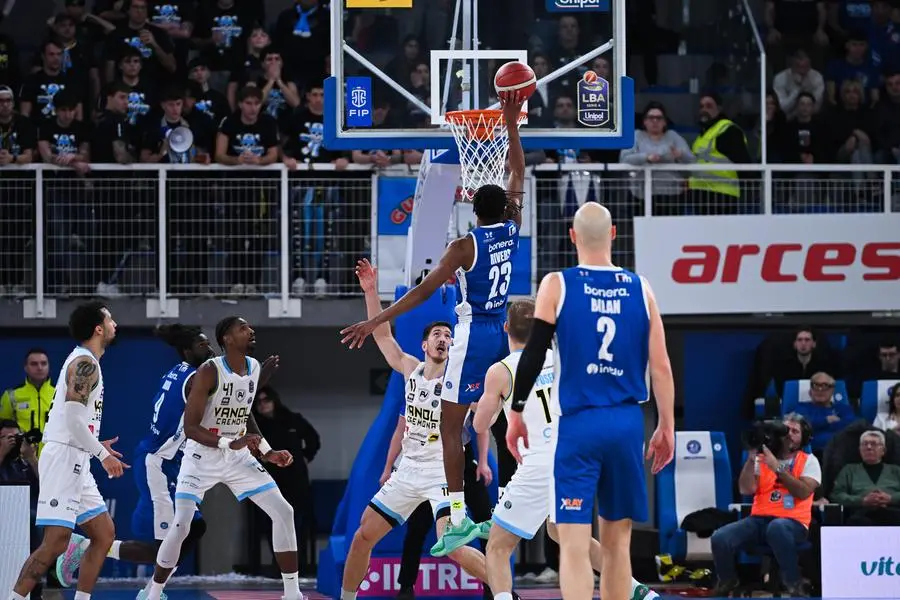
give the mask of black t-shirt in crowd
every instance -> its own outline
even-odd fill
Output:
[[[37,129],[31,121],[17,115],[13,115],[11,121],[6,124],[0,123],[0,150],[5,150],[17,158],[25,151],[29,149],[35,150],[37,145]]]
[[[221,8],[217,2],[210,0],[200,11],[194,37],[202,39],[211,39],[216,34],[223,36],[216,42],[215,47],[204,51],[203,55],[211,71],[229,71],[238,69],[246,52],[246,40],[255,24],[255,18],[258,11],[250,6],[253,2],[262,3],[257,0],[243,1],[239,0],[228,8]]]
[[[20,67],[19,56],[14,40],[10,36],[0,33],[0,85],[6,85],[16,91],[22,83],[21,78],[22,76]]]
[[[48,119],[52,120],[56,115],[53,99],[58,92],[68,88],[75,91],[77,98],[82,98],[84,93],[75,80],[65,74],[50,75],[43,71],[39,71],[28,76],[23,84],[19,100],[23,102],[30,102],[32,106],[30,115],[33,121],[38,124]]]
[[[135,145],[136,131],[134,126],[130,124],[128,116],[109,111],[105,111],[95,126],[92,137],[91,149],[92,161],[98,163],[117,163],[113,149],[113,142],[123,141],[132,157],[137,160],[137,154]]]
[[[218,91],[211,88],[202,93],[202,97],[196,99],[195,111],[196,110],[210,117],[214,125],[221,122],[227,116],[232,112],[229,105],[226,97]]]
[[[276,120],[267,114],[261,113],[255,123],[247,124],[243,122],[239,112],[225,118],[219,126],[219,133],[223,134],[228,138],[227,155],[236,157],[248,152],[256,156],[263,157],[269,149],[278,145],[278,129]]]
[[[128,106],[128,123],[133,126],[138,126],[145,117],[154,113],[159,110],[157,99],[157,93],[158,89],[151,84],[147,78],[141,77],[134,86],[130,86]]]
[[[154,49],[141,41],[140,32],[145,29],[151,32],[159,47],[166,53],[174,53],[174,46],[170,37],[166,31],[150,23],[146,24],[138,29],[133,29],[126,22],[110,33],[105,50],[105,59],[109,61],[118,62],[123,45],[132,46],[140,52],[142,57],[142,77],[149,81],[161,82],[172,75],[163,69],[154,54]]]
[[[775,29],[784,34],[811,34],[816,31],[818,23],[817,4],[822,0],[774,0],[775,8]]]
[[[157,26],[172,24],[181,26],[184,22],[196,23],[196,2],[192,0],[151,0],[148,4],[148,17],[150,22]],[[183,38],[175,39],[170,36],[174,49],[176,61],[180,73],[184,73],[190,49],[189,39]]]
[[[328,8],[320,5],[304,12],[299,5],[285,9],[279,16],[274,31],[273,41],[280,50],[285,60],[285,68],[288,73],[287,77],[297,82],[301,88],[309,78],[320,76],[323,70],[325,58],[329,51],[329,40],[330,36]],[[305,29],[301,24],[301,12],[305,19]]]
[[[246,54],[240,62],[239,66],[231,72],[229,81],[237,83],[238,89],[243,88],[249,82],[255,81],[264,75],[264,70],[259,57],[251,54]]]
[[[342,156],[341,153],[328,150],[323,146],[323,116],[312,113],[307,110],[303,110],[291,116],[285,129],[287,139],[284,150],[286,155],[300,162],[307,163],[328,163]]]
[[[67,127],[63,127],[58,123],[57,119],[48,120],[41,124],[39,131],[39,141],[44,141],[49,143],[51,150],[54,155],[77,154],[82,144],[89,142],[88,130],[84,123],[80,121],[74,121]]]
[[[184,114],[184,118],[188,123],[194,137],[194,145],[197,150],[209,153],[213,153],[216,134],[216,121],[206,113],[200,112],[195,109]]]

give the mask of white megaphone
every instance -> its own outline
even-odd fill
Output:
[[[188,127],[180,126],[171,130],[168,135],[169,157],[171,162],[176,163],[190,163],[193,147],[194,137],[192,132]]]

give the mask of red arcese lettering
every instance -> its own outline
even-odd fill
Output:
[[[786,243],[772,244],[763,248],[755,244],[737,244],[720,247],[713,245],[687,245],[682,247],[683,256],[676,259],[673,263],[671,274],[673,281],[680,284],[737,283],[743,278],[758,278],[768,283],[782,283],[803,280],[811,282],[838,282],[847,280],[849,271],[859,261],[864,268],[862,279],[866,281],[900,281],[900,242],[874,242],[863,245],[861,251],[857,251],[857,246],[848,242],[814,243],[807,248],[798,243]],[[790,253],[803,253],[803,266],[799,273],[785,271],[785,256]],[[761,262],[751,258],[762,253]]]

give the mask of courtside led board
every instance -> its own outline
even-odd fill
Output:
[[[332,76],[325,80],[324,146],[333,150],[447,149],[456,147],[452,133],[444,124],[444,114],[457,110],[498,108],[498,101],[492,78],[501,65],[512,60],[528,62],[526,50],[475,50],[478,36],[472,34],[494,25],[480,17],[474,0],[452,0],[449,9],[459,8],[460,22],[457,38],[462,40],[461,47],[429,51],[421,46],[415,59],[408,59],[415,49],[397,47],[395,62],[385,58],[383,48],[358,46],[347,29],[359,19],[380,19],[380,28],[402,18],[402,12],[377,9],[397,7],[403,0],[335,0],[331,6],[331,44]],[[532,64],[538,78],[538,91],[527,104],[528,120],[521,130],[524,147],[558,151],[562,156],[581,149],[617,149],[634,145],[634,82],[625,75],[625,11],[621,0],[610,4],[611,28],[600,36],[604,42],[566,65]],[[543,8],[537,18],[559,20],[559,35],[577,35],[577,15]],[[562,3],[572,11],[606,9],[596,2]],[[411,69],[396,68],[404,59],[410,60]]]

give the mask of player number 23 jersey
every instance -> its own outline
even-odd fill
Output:
[[[555,378],[553,358],[553,352],[548,350],[540,373],[530,394],[522,415],[527,430],[529,441],[529,448],[525,449],[521,439],[519,443],[519,451],[525,463],[543,462],[550,463],[553,459],[553,443],[557,430],[559,409],[553,387]],[[510,376],[510,396],[503,401],[503,408],[508,420],[515,374],[521,357],[521,350],[512,353],[500,362],[508,369]]]
[[[402,462],[413,461],[419,466],[443,465],[442,444],[440,437],[441,407],[441,395],[442,378],[428,379],[424,377],[425,363],[420,363],[409,377],[406,384],[404,413],[406,427],[402,443]]]
[[[43,438],[45,442],[58,442],[79,448],[72,435],[66,422],[66,411],[71,408],[66,400],[68,391],[66,373],[72,362],[81,357],[86,356],[97,364],[98,374],[98,380],[96,385],[89,395],[87,406],[89,414],[88,427],[94,437],[99,439],[103,408],[104,387],[102,373],[98,361],[89,350],[79,346],[72,351],[63,364],[60,373]]]
[[[258,389],[258,380],[260,372],[260,364],[253,358],[247,356],[247,375],[238,375],[231,370],[224,357],[217,357],[209,361],[217,369],[217,386],[210,396],[201,423],[202,427],[219,436],[236,439],[246,434],[246,425],[250,415],[254,396]]]

